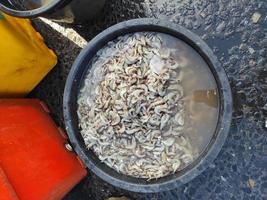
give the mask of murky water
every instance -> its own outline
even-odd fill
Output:
[[[99,51],[90,64],[92,68],[87,75],[78,100],[78,113],[81,132],[88,148],[92,148],[97,155],[109,166],[114,168],[119,172],[138,177],[149,178],[153,175],[158,178],[186,167],[202,152],[210,141],[216,128],[219,113],[217,85],[208,66],[201,56],[191,47],[177,38],[165,34],[143,33],[141,34],[127,35],[109,43]],[[141,166],[150,166],[133,174],[131,170],[132,165],[136,166],[139,161]],[[154,158],[156,163],[165,168],[161,175],[156,173],[155,163],[151,164]],[[118,151],[126,153],[117,156],[119,160],[109,157]],[[144,151],[143,160],[140,159],[139,150]],[[123,168],[121,163],[130,163],[130,165]],[[144,50],[141,46],[146,46],[149,50]],[[101,137],[105,139],[106,143],[101,142]],[[111,125],[116,118],[117,124]],[[150,49],[152,54],[146,56]],[[130,146],[134,150],[127,150]],[[134,96],[138,91],[140,95]],[[142,89],[135,88],[139,85]],[[138,41],[143,41],[141,45]]]
[[[190,46],[184,42],[172,36],[165,34],[160,34],[163,39],[164,46],[168,48],[172,49],[172,54],[174,58],[178,60],[181,65],[183,66],[182,70],[184,74],[184,77],[182,81],[182,85],[184,89],[185,97],[185,104],[187,112],[186,128],[185,133],[191,140],[192,144],[196,151],[201,152],[206,146],[209,142],[213,135],[216,128],[217,123],[219,114],[219,103],[217,87],[214,77],[207,64],[201,56]]]

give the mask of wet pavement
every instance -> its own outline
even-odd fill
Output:
[[[55,50],[59,58],[59,63],[35,90],[31,93],[30,97],[38,97],[47,103],[51,109],[52,115],[58,124],[64,127],[62,112],[62,97],[66,78],[69,70],[75,58],[88,41],[104,29],[118,22],[133,18],[150,17],[166,19],[183,26],[198,34],[214,51],[226,71],[230,81],[234,100],[234,110],[233,119],[229,135],[218,157],[205,172],[187,184],[172,191],[147,195],[128,192],[111,186],[92,174],[87,177],[66,196],[64,200],[79,199],[101,200],[111,196],[126,196],[133,199],[145,199],[174,200],[203,199],[256,200],[267,199],[267,86],[267,3],[263,0],[254,1],[248,0],[158,0],[133,1],[129,0],[110,0],[105,7],[102,15],[96,20],[85,25],[66,26],[48,23],[38,20],[34,21],[37,30],[41,32],[50,48]],[[60,31],[55,31],[52,27]]]

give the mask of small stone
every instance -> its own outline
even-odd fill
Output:
[[[67,143],[66,142],[65,147],[68,151],[73,151],[73,149],[71,145]]]
[[[216,27],[216,31],[219,32],[220,32],[224,31],[225,27],[225,22],[224,21],[222,22]]]
[[[204,30],[208,32],[211,32],[212,30],[212,25],[208,25],[207,28],[206,26]]]
[[[206,18],[207,14],[207,12],[206,14],[203,10],[199,15],[204,19]]]
[[[248,49],[250,53],[251,54],[252,54],[256,51],[252,48],[250,46]]]
[[[257,12],[255,12],[252,16],[251,18],[253,23],[258,23],[258,21],[259,21],[261,17],[261,13]]]
[[[205,34],[201,37],[203,40],[207,40],[209,36],[207,35],[209,34]]]
[[[246,46],[243,42],[239,47],[239,49],[244,51],[245,49],[246,51]]]
[[[247,182],[248,187],[252,189],[254,188],[256,184],[255,180],[249,178],[249,180]]]
[[[250,60],[249,62],[249,66],[254,67],[255,67],[257,63],[253,60]]]
[[[227,182],[227,181],[224,176],[221,176],[221,180],[225,182]]]

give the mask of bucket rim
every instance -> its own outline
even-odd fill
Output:
[[[71,0],[53,0],[52,2],[47,5],[43,6],[42,7],[30,10],[21,11],[14,9],[10,8],[6,6],[2,3],[0,3],[0,10],[7,14],[15,17],[24,18],[31,18],[38,17],[44,14],[51,12],[53,12],[53,10],[55,10],[60,6]]]

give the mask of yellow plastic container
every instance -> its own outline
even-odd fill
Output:
[[[57,63],[57,58],[53,51],[46,46],[41,35],[32,27],[30,20],[16,18],[0,13],[0,97],[21,97],[27,95]]]

